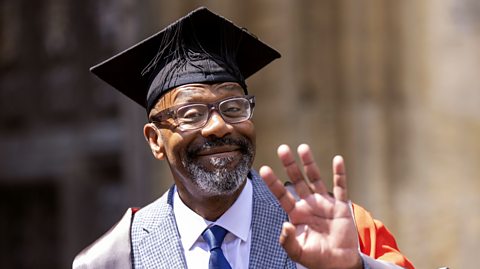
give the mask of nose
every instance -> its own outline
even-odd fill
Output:
[[[228,134],[232,132],[233,128],[232,125],[228,124],[217,111],[212,111],[212,113],[206,124],[201,130],[202,136],[206,137],[210,136],[223,137]]]

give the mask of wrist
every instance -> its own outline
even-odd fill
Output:
[[[355,256],[355,261],[353,265],[350,267],[346,269],[363,269],[364,267],[364,262],[362,258],[360,253],[357,253]]]

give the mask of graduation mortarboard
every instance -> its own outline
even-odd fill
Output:
[[[245,79],[255,73],[275,59],[281,57],[278,52],[259,40],[245,29],[238,27],[228,20],[210,11],[205,7],[201,7],[181,18],[161,31],[103,62],[91,68],[92,72],[100,78],[145,108],[149,112],[161,96],[172,88],[191,83],[210,83],[234,81],[239,83],[246,90]]]

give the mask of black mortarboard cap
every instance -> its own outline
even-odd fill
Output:
[[[154,35],[146,39],[105,61],[91,68],[92,72],[118,90],[145,108],[148,113],[162,95],[172,88],[191,83],[211,83],[233,81],[240,83],[246,92],[245,79],[255,73],[275,59],[281,57],[278,52],[259,40],[245,29],[238,27],[228,20],[210,11],[205,7],[201,7],[188,14]]]

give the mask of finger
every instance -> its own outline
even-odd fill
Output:
[[[333,186],[334,197],[339,200],[346,202],[348,201],[347,184],[346,178],[345,167],[344,161],[342,156],[338,155],[333,158],[333,169],[334,179],[333,177],[334,188]]]
[[[280,159],[285,169],[288,176],[292,182],[295,186],[295,189],[300,198],[304,198],[311,194],[312,192],[310,188],[305,180],[303,175],[298,166],[290,149],[287,145],[280,145],[277,151],[278,156]]]
[[[283,223],[281,235],[279,241],[282,246],[285,250],[289,257],[294,261],[299,261],[301,257],[302,251],[301,247],[299,243],[296,238],[296,230],[294,225],[288,222],[284,222],[286,223]]]
[[[289,214],[295,207],[295,203],[296,201],[292,194],[286,190],[281,181],[276,176],[271,168],[267,166],[262,166],[259,171],[260,175],[272,193],[277,199],[284,210]]]
[[[327,189],[324,183],[321,178],[320,171],[313,157],[310,147],[306,144],[301,144],[297,150],[304,167],[304,170],[307,177],[311,184],[310,185],[314,192],[321,194],[327,194]]]

